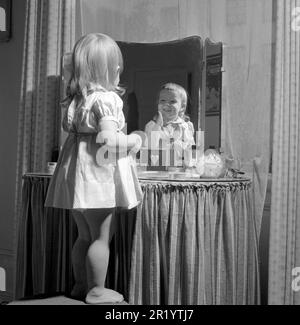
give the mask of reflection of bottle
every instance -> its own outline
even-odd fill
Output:
[[[220,176],[220,177],[224,177],[227,173],[227,158],[225,154],[224,150],[221,146],[219,149],[220,156],[222,160],[223,164],[223,170]]]
[[[56,162],[58,161],[59,151],[59,147],[55,147],[52,151],[51,160],[52,162]]]
[[[196,136],[196,146],[193,146],[193,159],[195,159],[195,165],[197,173],[201,176],[203,174],[204,170],[204,132],[202,131],[197,131]]]
[[[47,165],[47,173],[53,174],[55,170],[57,163],[55,162],[48,162]]]
[[[197,146],[195,145],[193,145],[187,148],[188,152],[188,154],[185,154],[185,158],[186,163],[185,163],[187,167],[192,168],[196,167],[197,161]]]
[[[204,166],[205,162],[204,155],[200,155],[202,156],[198,156],[196,164],[196,170],[200,177],[201,176],[202,176],[204,172]]]

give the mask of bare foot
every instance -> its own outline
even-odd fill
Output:
[[[94,287],[94,288],[89,291],[85,299],[86,303],[91,304],[97,304],[114,303],[118,303],[123,301],[124,299],[123,295],[113,290],[105,288]]]

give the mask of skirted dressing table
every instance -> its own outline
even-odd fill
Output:
[[[203,304],[258,304],[260,299],[259,284],[258,243],[251,201],[251,181],[247,179],[186,179],[162,177],[150,177],[146,176],[139,177],[144,195],[143,202],[137,209],[117,211],[118,221],[118,228],[111,245],[111,253],[107,281],[107,286],[121,292],[129,303],[154,305]],[[72,247],[77,235],[77,229],[68,211],[44,207],[44,202],[51,175],[27,173],[23,178],[22,214],[19,223],[19,234],[17,259],[16,298],[43,294],[70,293],[73,283],[71,256]]]

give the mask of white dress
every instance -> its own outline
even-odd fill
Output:
[[[194,139],[194,129],[193,125],[190,121],[186,122],[180,116],[175,120],[170,122],[164,126],[160,126],[153,120],[148,122],[145,127],[145,134],[146,132],[148,143],[151,138],[154,147],[157,147],[160,139],[164,142],[168,142],[169,139],[173,139],[174,143],[175,144],[185,149],[195,144]]]
[[[65,131],[69,132],[68,136],[64,144],[58,160],[56,168],[49,185],[46,200],[44,206],[68,209],[91,209],[121,207],[130,209],[138,205],[142,199],[142,191],[138,180],[135,162],[131,156],[127,156],[118,160],[116,164],[109,164],[99,165],[96,158],[97,153],[102,145],[96,142],[97,135],[100,130],[99,125],[100,120],[112,120],[117,122],[120,131],[125,125],[123,110],[123,103],[121,99],[115,92],[107,91],[101,87],[97,87],[88,91],[85,103],[77,108],[74,99],[67,110],[63,120],[63,127]]]
[[[172,121],[171,121],[164,126],[161,126],[156,123],[156,121],[152,120],[147,123],[145,127],[145,131],[147,138],[144,144],[147,147],[153,149],[161,148],[162,149],[169,149],[173,148],[176,161],[183,161],[186,166],[190,167],[193,163],[192,158],[192,154],[191,147],[195,144],[194,137],[194,129],[193,125],[190,121],[186,121],[180,117],[176,117],[178,118]]]

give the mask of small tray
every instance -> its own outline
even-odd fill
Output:
[[[53,172],[28,172],[24,174],[25,178],[26,176],[39,177],[48,177],[53,175]]]

